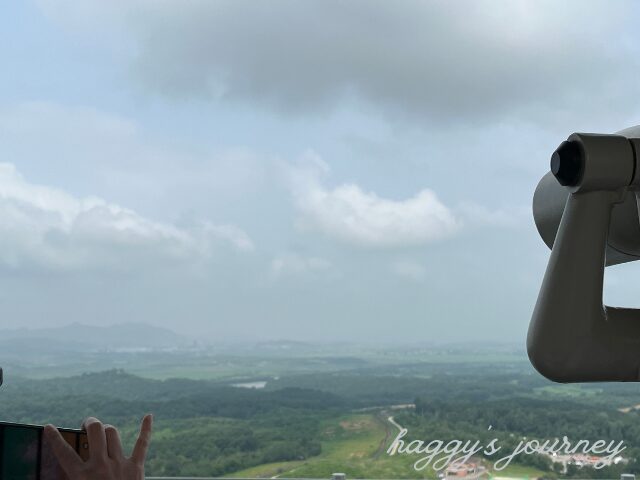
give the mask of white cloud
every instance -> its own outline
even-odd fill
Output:
[[[423,265],[415,261],[407,260],[397,260],[391,264],[391,271],[397,275],[403,277],[416,281],[421,281],[425,278],[426,270]]]
[[[9,266],[35,265],[56,269],[72,269],[88,267],[127,268],[144,261],[171,260],[197,260],[207,258],[216,244],[224,243],[243,251],[252,250],[253,244],[247,235],[237,227],[228,225],[215,225],[205,222],[187,230],[173,225],[148,219],[131,210],[95,197],[79,198],[57,188],[29,183],[11,163],[0,163],[0,262]]]
[[[271,261],[271,274],[273,278],[279,278],[288,275],[297,275],[315,272],[320,272],[325,271],[331,268],[331,263],[322,258],[306,256],[293,253],[287,253],[278,256]]]
[[[393,200],[380,197],[376,193],[366,191],[356,184],[344,184],[330,189],[322,184],[323,177],[327,175],[329,168],[318,155],[311,153],[306,156],[300,165],[289,167],[289,179],[295,204],[300,214],[300,226],[304,229],[314,230],[339,240],[357,245],[372,247],[400,247],[421,245],[448,237],[457,231],[461,225],[449,208],[442,203],[434,192],[428,189],[423,189],[411,197],[403,200]]]

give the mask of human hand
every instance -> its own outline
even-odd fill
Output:
[[[63,470],[70,479],[77,480],[144,480],[144,463],[151,437],[153,415],[146,415],[143,419],[138,437],[130,457],[124,457],[120,437],[116,428],[110,425],[103,425],[97,418],[89,417],[83,423],[83,428],[87,433],[89,448],[89,459],[85,462],[63,438],[59,431],[52,425],[45,426],[45,440],[49,442],[54,453]]]

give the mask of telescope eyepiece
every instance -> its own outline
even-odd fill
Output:
[[[560,184],[564,186],[576,186],[580,181],[584,167],[584,156],[583,151],[578,141],[564,141],[554,152],[551,157],[550,166],[551,171]]]

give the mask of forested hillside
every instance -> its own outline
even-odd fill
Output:
[[[495,434],[509,446],[522,437],[548,438],[563,435],[577,439],[623,439],[628,447],[624,454],[629,463],[598,471],[570,468],[565,476],[582,477],[640,471],[636,460],[640,443],[640,416],[635,409],[624,408],[640,403],[640,395],[635,385],[556,386],[529,371],[497,368],[490,372],[464,365],[423,364],[421,377],[411,376],[408,368],[403,376],[385,367],[377,373],[370,368],[336,372],[290,375],[268,381],[265,388],[239,388],[220,381],[175,379],[159,380],[143,378],[118,369],[66,378],[38,380],[11,377],[0,391],[0,420],[78,426],[84,416],[93,415],[122,428],[126,443],[131,444],[139,419],[147,412],[155,413],[155,433],[148,463],[149,475],[229,475],[239,471],[248,474],[329,476],[332,470],[351,469],[351,474],[375,478],[394,476],[419,477],[426,473],[412,470],[412,458],[389,457],[383,452],[397,430],[386,420],[390,414],[409,431],[408,439],[482,439]],[[521,456],[516,459],[513,468],[530,468],[529,473],[542,472],[549,476],[559,476],[558,468],[543,456]]]

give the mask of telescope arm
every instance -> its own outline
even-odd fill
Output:
[[[527,337],[527,348],[529,357],[534,367],[547,378],[559,382],[604,381],[640,381],[640,310],[603,306],[603,284],[608,231],[613,205],[623,199],[627,188],[616,190],[601,190],[573,193],[569,195],[552,250]]]

